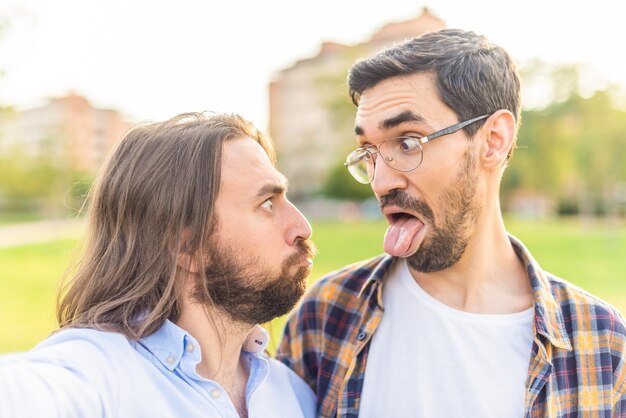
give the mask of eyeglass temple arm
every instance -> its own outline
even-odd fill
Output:
[[[475,122],[486,118],[490,116],[490,113],[485,115],[479,116],[449,127],[436,132],[428,136],[423,137],[421,140],[422,144],[429,141],[445,135],[451,134],[456,132],[468,125]]]

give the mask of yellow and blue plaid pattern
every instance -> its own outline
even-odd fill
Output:
[[[626,372],[623,367],[626,356],[626,325],[620,313],[614,308],[577,287],[542,270],[522,243],[511,237],[513,247],[526,267],[534,298],[534,338],[526,385],[525,418],[626,417]],[[380,322],[383,312],[381,292],[383,280],[393,261],[392,257],[383,255],[344,268],[323,278],[311,288],[296,311],[290,316],[278,352],[278,358],[304,378],[317,394],[318,416],[357,418],[370,340]]]

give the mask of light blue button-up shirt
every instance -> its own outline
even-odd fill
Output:
[[[130,341],[120,334],[89,329],[67,329],[54,334],[29,352],[0,356],[0,417],[214,417],[239,418],[227,392],[216,382],[199,376],[195,368],[201,358],[200,346],[191,335],[170,321],[166,322],[157,332],[136,342]],[[250,370],[246,391],[249,418],[307,418],[315,416],[315,400],[313,392],[297,375],[280,363],[262,354],[241,352]]]

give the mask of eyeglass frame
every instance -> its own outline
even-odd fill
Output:
[[[372,145],[365,147],[358,147],[347,155],[346,160],[348,160],[351,155],[360,150],[366,151],[372,159],[372,165],[376,166],[375,154],[380,154],[379,145],[385,142],[401,138],[409,138],[417,140],[421,150],[422,145],[439,137],[455,133],[467,126],[475,122],[488,118],[492,114],[486,114],[481,116],[475,117],[449,126],[424,137],[419,137],[408,135],[390,138],[380,142],[377,146]],[[402,172],[410,172],[418,168],[423,161],[423,148],[422,150],[422,159],[415,167],[408,170],[399,169],[390,165],[385,161],[386,165],[395,170]],[[349,168],[355,164],[348,165],[348,161],[343,164],[348,170],[354,179],[360,183],[364,184],[368,184],[372,182],[374,178],[374,174],[367,183],[360,182]],[[376,151],[371,151],[371,148],[376,148]],[[387,159],[383,156],[383,160]]]

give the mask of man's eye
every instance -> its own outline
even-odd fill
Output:
[[[268,199],[262,203],[261,206],[263,208],[267,210],[272,211],[273,209],[273,204],[271,200],[272,199]]]
[[[399,143],[398,145],[401,151],[407,153],[413,152],[414,151],[420,148],[420,143],[418,138],[414,137],[404,137]]]

